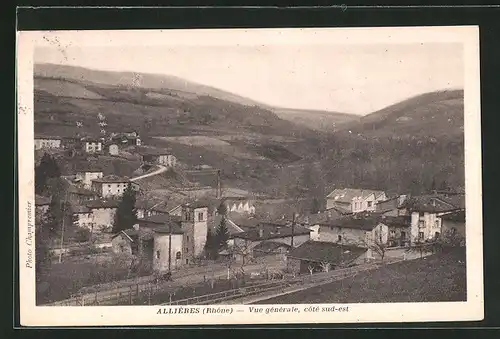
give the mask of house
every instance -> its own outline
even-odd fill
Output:
[[[459,237],[457,238],[466,239],[466,234],[465,210],[458,210],[450,213],[445,214],[441,217],[442,223],[442,234],[446,236]]]
[[[142,157],[142,162],[145,163],[152,164],[152,163],[164,165],[168,167],[175,167],[177,163],[177,158],[167,150],[149,149],[141,153]]]
[[[376,212],[385,215],[389,216],[393,216],[408,215],[406,209],[402,208],[401,207],[409,196],[410,195],[399,195],[380,201],[376,205]]]
[[[162,209],[161,205],[164,205],[164,201],[156,199],[148,199],[138,198],[135,203],[136,213],[138,219],[143,219],[153,215],[162,214],[168,214],[168,211]]]
[[[82,147],[84,152],[89,153],[101,152],[102,150],[102,140],[95,138],[88,137],[82,139]]]
[[[293,247],[299,246],[303,243],[310,240],[310,234],[311,230],[300,226],[291,227],[271,224],[267,223],[262,223],[256,228],[248,231],[235,234],[231,237],[234,241],[230,251],[236,261],[241,261],[252,260],[254,257],[254,248],[263,242],[270,241],[281,243]]]
[[[68,199],[71,203],[79,205],[84,204],[89,201],[94,200],[98,198],[98,194],[96,192],[80,187],[72,185],[69,185],[67,189],[67,194]]]
[[[64,136],[62,139],[62,147],[66,149],[73,149],[80,148],[81,144],[81,138],[72,136]]]
[[[388,247],[402,247],[409,246],[411,243],[410,234],[411,216],[390,216],[382,215],[380,219],[380,223],[387,226],[388,230],[388,236],[387,243]]]
[[[112,141],[117,144],[124,146],[140,146],[142,143],[139,135],[137,132],[133,131],[134,132],[113,133],[111,135],[111,141]]]
[[[240,213],[255,214],[255,207],[252,201],[246,198],[242,197],[240,198],[225,198],[224,197],[223,202],[226,206],[228,212],[235,212]]]
[[[291,270],[302,274],[306,273],[331,270],[339,267],[341,268],[363,263],[368,260],[367,253],[367,248],[360,247],[353,245],[347,245],[318,241],[308,241],[291,250],[287,256],[288,263]]]
[[[351,212],[356,213],[366,211],[376,211],[376,205],[379,201],[383,201],[387,199],[385,192],[376,190],[355,189],[351,188],[347,188],[343,189],[334,189],[327,197],[327,210],[336,207]]]
[[[139,251],[139,243],[138,230],[131,228],[132,229],[123,230],[113,236],[111,241],[112,247],[113,252],[119,254],[125,253],[131,255],[137,255]]]
[[[61,149],[62,137],[52,136],[36,135],[34,140],[34,144],[35,150],[44,149]]]
[[[93,218],[93,214],[91,210],[86,206],[78,205],[72,207],[72,211],[74,219],[74,225],[75,225],[82,228],[86,228],[92,231],[93,231],[94,225]]]
[[[98,193],[101,197],[105,198],[112,197],[118,197],[122,195],[130,183],[132,184],[134,189],[137,189],[137,186],[132,183],[129,178],[116,176],[117,175],[109,175],[97,179],[93,179],[91,187],[93,191]]]
[[[35,201],[36,213],[40,215],[41,216],[45,214],[48,210],[51,202],[51,199],[48,197],[41,196],[39,195],[35,195]]]
[[[120,201],[111,199],[109,200],[102,200],[96,200],[88,201],[85,205],[91,212],[93,221],[94,231],[98,231],[98,232],[107,230],[111,228],[114,221],[114,217]]]
[[[76,180],[80,181],[85,189],[89,189],[90,191],[92,184],[92,180],[98,179],[103,177],[103,173],[102,168],[96,165],[91,163],[87,163],[87,165],[83,166],[77,170],[76,175]]]
[[[191,254],[184,252],[186,244],[184,242],[186,235],[179,222],[174,222],[173,224],[156,228],[154,230],[154,239],[153,262],[153,270],[159,272],[167,272],[170,270],[175,270],[190,263],[190,260],[187,256]]]
[[[442,216],[449,213],[465,210],[465,195],[455,195],[451,196],[436,194],[430,194],[426,195],[415,196],[408,199],[400,208],[406,209],[411,216],[411,241],[422,241],[434,239],[440,236],[442,232]]]
[[[208,208],[202,204],[192,203],[182,204],[181,208],[180,215],[172,215],[160,214],[154,215],[138,220],[139,227],[154,230],[166,224],[172,224],[172,222],[180,222],[180,227],[183,232],[182,249],[182,255],[184,263],[188,264],[192,262],[194,258],[200,257],[204,252],[208,229],[208,225],[207,214]]]
[[[388,240],[388,226],[381,223],[378,217],[370,215],[353,215],[351,216],[344,216],[338,219],[319,222],[319,241],[346,244],[351,244],[362,247],[370,247],[375,240],[385,244]]]
[[[108,152],[110,155],[114,155],[115,156],[119,154],[119,149],[118,145],[113,143],[108,146]]]
[[[253,252],[254,258],[265,257],[268,259],[274,259],[278,262],[283,261],[281,262],[286,262],[287,258],[287,255],[291,248],[291,246],[287,244],[279,242],[271,241],[263,241],[253,248]]]

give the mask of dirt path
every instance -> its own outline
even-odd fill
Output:
[[[158,165],[159,168],[156,170],[152,172],[136,177],[130,179],[131,182],[146,178],[148,177],[157,175],[163,173],[167,171],[167,167],[162,165]]]

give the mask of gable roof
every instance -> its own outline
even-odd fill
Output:
[[[74,214],[85,213],[90,213],[90,209],[86,206],[78,205],[72,207],[72,210]]]
[[[279,242],[271,241],[263,241],[254,247],[253,250],[265,253],[271,253],[278,249],[282,247],[289,249],[291,248],[291,246],[287,244]]]
[[[347,264],[353,261],[366,252],[366,248],[350,245],[343,245],[330,242],[312,241],[308,241],[297,247],[292,249],[288,255],[289,258],[304,260],[320,263],[325,262],[336,265]]]
[[[466,215],[465,214],[465,210],[457,210],[459,211],[452,212],[441,216],[442,219],[450,221],[459,222],[465,222]]]
[[[152,215],[145,218],[139,219],[138,218],[138,222],[149,223],[158,224],[162,225],[163,224],[177,223],[181,221],[181,217],[173,215],[163,214],[158,214],[156,215]]]
[[[420,212],[439,213],[452,211],[465,208],[465,197],[463,194],[462,196],[458,195],[454,197],[436,194],[428,194],[426,195],[414,196],[406,200],[399,208],[407,208],[411,210]]]
[[[35,206],[39,206],[50,205],[51,199],[51,198],[43,196],[37,195],[35,195]]]
[[[226,223],[227,230],[228,228],[229,235],[233,235],[239,233],[244,232],[245,231],[241,228],[234,222],[230,219],[226,218],[227,222]],[[208,221],[208,228],[214,233],[215,233],[221,221],[222,217],[221,215],[218,215]]]
[[[257,228],[248,231],[235,234],[231,237],[236,238],[244,239],[252,241],[265,240],[292,237],[292,227],[285,226],[284,227],[267,224],[264,225],[261,225]],[[300,226],[295,226],[293,229],[293,236],[305,235],[310,234],[311,230]],[[261,229],[263,233],[261,238],[260,234]]]
[[[328,193],[327,199],[333,199],[336,201],[346,203],[350,203],[354,198],[359,197],[364,199],[373,194],[377,197],[385,193],[384,191],[377,190],[361,189],[347,188],[342,189],[337,189],[333,190],[329,195]]]
[[[104,176],[104,177],[92,180],[92,182],[109,183],[126,183],[130,182],[130,179],[127,177],[122,177],[115,175],[107,175],[109,176]]]
[[[86,202],[85,205],[86,206],[90,209],[109,208],[117,208],[119,204],[119,200],[115,199],[98,199],[96,200],[91,200]]]
[[[352,216],[345,216],[341,218],[329,220],[319,223],[320,226],[335,227],[364,230],[369,231],[373,230],[379,223],[379,218],[374,215],[354,215]]]

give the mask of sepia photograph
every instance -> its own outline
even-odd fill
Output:
[[[265,29],[18,32],[19,220],[21,319],[26,325],[133,325],[376,322],[478,320],[483,318],[481,155],[479,84],[479,36],[477,26],[326,29]]]

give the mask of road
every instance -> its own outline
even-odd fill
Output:
[[[136,177],[130,179],[130,181],[134,181],[157,175],[163,173],[167,171],[167,167],[162,165],[157,165],[159,168],[156,170],[152,172]]]

